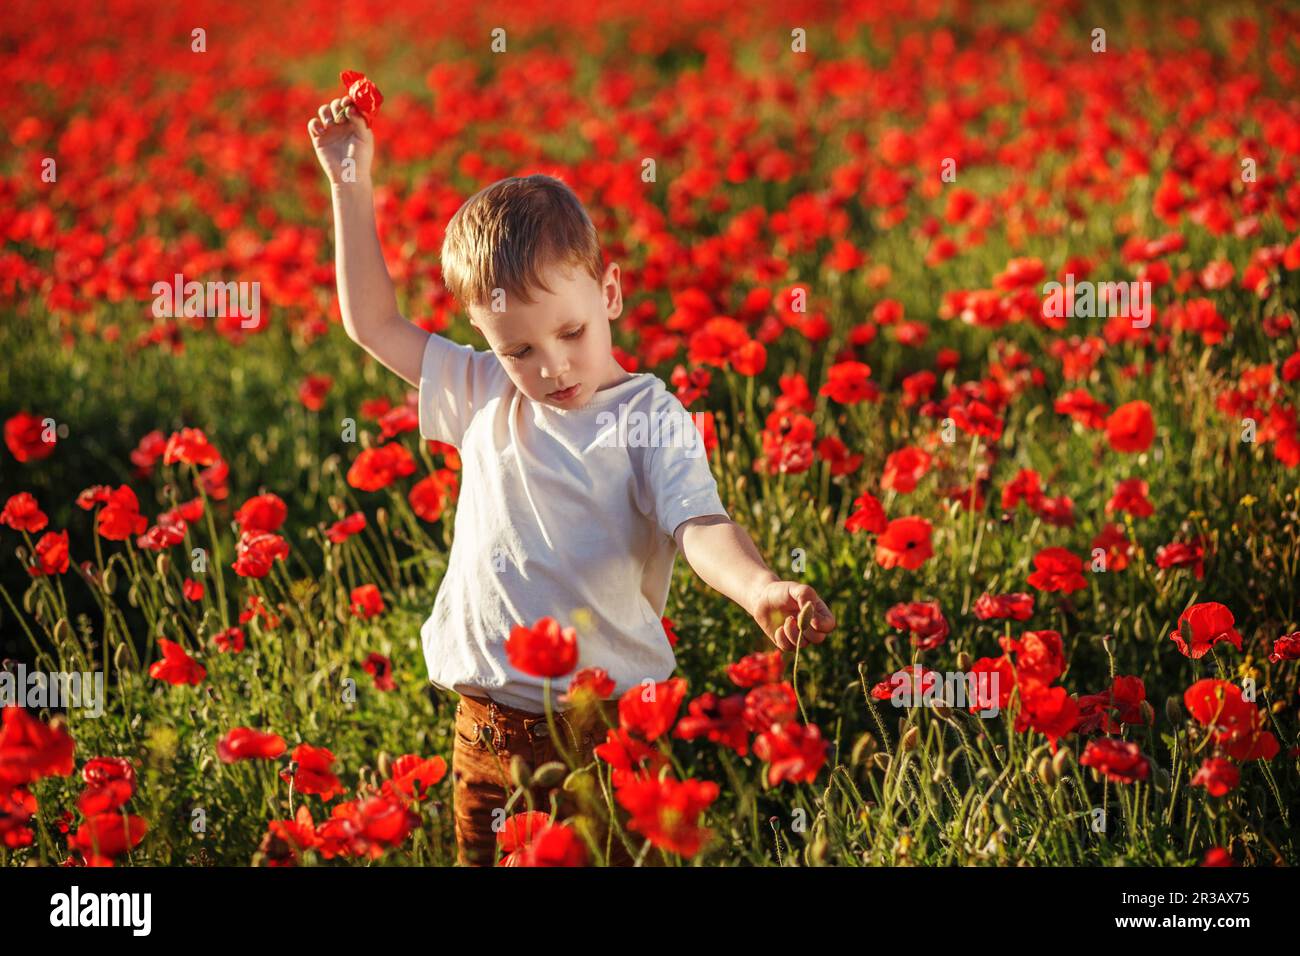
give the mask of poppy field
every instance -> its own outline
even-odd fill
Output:
[[[573,187],[621,271],[625,311],[612,327],[619,364],[659,375],[699,422],[721,499],[778,575],[813,585],[837,620],[826,641],[785,653],[679,558],[663,623],[679,667],[667,682],[627,692],[592,764],[520,772],[499,840],[505,866],[602,865],[601,822],[643,866],[1296,866],[1300,847],[1300,15],[1258,7],[933,2],[647,5],[414,3],[265,5],[198,0],[166,14],[139,0],[111,0],[70,19],[33,0],[16,0],[2,27],[6,148],[0,154],[0,420],[0,864],[16,866],[449,866],[456,860],[450,781],[456,697],[429,685],[419,635],[446,567],[462,470],[456,448],[420,438],[415,391],[370,358],[340,328],[329,195],[305,128],[320,104],[370,82],[378,231],[404,316],[428,331],[486,348],[440,282],[438,255],[447,221],[467,197],[500,178],[543,171]],[[609,695],[605,674],[581,668],[582,608],[508,634],[512,663],[550,678],[559,707]],[[583,808],[566,819],[535,798],[558,784]]]

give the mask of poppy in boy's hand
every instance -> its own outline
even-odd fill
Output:
[[[342,71],[340,77],[349,97],[361,115],[369,125],[373,125],[373,118],[382,104],[384,98],[379,89],[362,73],[354,71]]]

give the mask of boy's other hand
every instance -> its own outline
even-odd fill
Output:
[[[366,122],[360,115],[349,96],[335,99],[319,108],[318,115],[309,121],[308,130],[317,156],[332,185],[354,182],[369,182],[374,149],[374,135]],[[353,175],[345,176],[345,159],[354,161]]]
[[[834,617],[812,587],[804,583],[791,581],[774,581],[764,585],[756,597],[753,616],[765,635],[782,651],[794,650],[800,638],[804,643],[819,644],[835,626]]]

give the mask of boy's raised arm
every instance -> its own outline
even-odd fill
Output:
[[[418,388],[424,351],[430,334],[401,315],[378,237],[371,174],[374,143],[373,133],[346,96],[321,106],[317,116],[307,124],[316,153],[330,181],[335,228],[336,272],[342,322],[349,337],[385,366],[412,385]]]

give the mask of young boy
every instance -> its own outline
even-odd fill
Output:
[[[618,264],[605,265],[594,227],[577,197],[560,181],[540,175],[500,180],[465,201],[448,225],[442,251],[442,278],[491,348],[483,352],[426,332],[400,315],[375,226],[371,177],[374,135],[346,96],[323,106],[308,126],[316,152],[332,185],[340,314],[349,337],[417,389],[420,435],[458,447],[464,468],[448,567],[421,635],[431,682],[460,695],[453,752],[454,806],[459,863],[492,866],[511,783],[511,762],[517,755],[528,772],[560,756],[544,718],[543,680],[512,667],[504,650],[507,636],[546,617],[579,629],[579,668],[603,668],[615,686],[600,716],[562,710],[557,721],[563,748],[585,766],[609,723],[617,724],[616,699],[630,689],[667,680],[676,664],[661,621],[678,549],[702,580],[743,607],[779,649],[795,648],[798,612],[811,603],[811,622],[801,639],[819,644],[836,622],[810,585],[780,579],[764,562],[749,535],[727,516],[691,416],[657,376],[625,372],[612,354],[610,323],[623,312]],[[548,795],[569,796],[549,782],[533,789],[538,808],[550,811]],[[616,838],[610,863],[631,862]],[[551,693],[564,692],[568,678],[560,678]],[[347,158],[356,176],[341,175]]]

